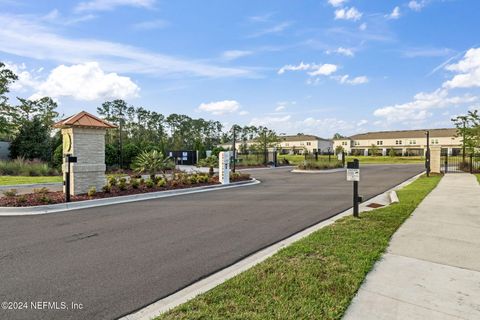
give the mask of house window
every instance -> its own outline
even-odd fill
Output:
[[[383,145],[383,141],[377,141],[377,145]]]
[[[354,144],[356,146],[360,145],[360,142],[359,141],[355,141]]]
[[[431,144],[439,144],[439,143],[438,139],[431,139]]]
[[[415,145],[416,144],[416,140],[410,140],[409,143],[411,145]]]
[[[311,142],[306,142],[306,145],[309,146],[311,145]]]
[[[347,146],[347,142],[345,140],[344,142],[343,140],[342,145]]]
[[[396,145],[402,145],[402,140],[396,140]]]

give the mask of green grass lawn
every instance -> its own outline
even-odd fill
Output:
[[[476,174],[477,179],[480,184],[480,174]]]
[[[381,156],[347,156],[346,161],[351,161],[355,158],[359,159],[360,163],[373,164],[379,164],[384,163],[386,164],[391,163],[395,164],[406,163],[422,163],[426,160],[422,157],[418,157],[414,156],[409,157],[405,157],[397,156],[399,157]],[[278,159],[280,162],[284,159],[286,159],[292,164],[297,164],[302,163],[305,159],[304,155],[278,155]],[[328,155],[319,155],[319,161],[323,161],[328,160]],[[335,161],[337,158],[337,156],[333,155],[331,157],[331,161]]]
[[[0,185],[9,185],[28,184],[43,183],[62,182],[62,176],[0,176]]]
[[[265,261],[188,302],[155,319],[334,319],[340,319],[344,313],[365,277],[385,250],[392,235],[409,216],[423,199],[440,181],[440,176],[429,177],[422,177],[398,192],[400,203],[362,214],[360,219],[348,217],[339,220],[335,223],[320,230],[284,249]]]

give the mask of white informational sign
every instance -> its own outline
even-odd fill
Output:
[[[337,158],[340,162],[342,159],[342,153],[338,153],[337,156]]]
[[[347,181],[360,181],[360,169],[347,169]]]
[[[229,184],[230,182],[230,153],[231,152],[228,151],[224,152],[220,152],[219,155],[219,179],[220,183],[225,184]]]
[[[206,157],[210,157],[212,155],[212,151],[210,150],[206,150]]]

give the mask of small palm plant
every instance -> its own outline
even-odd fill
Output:
[[[132,165],[133,170],[137,173],[141,174],[146,173],[150,175],[151,180],[155,180],[155,176],[158,172],[162,173],[166,180],[165,174],[167,169],[173,168],[173,164],[170,158],[163,155],[163,153],[156,150],[151,151],[144,151],[139,155],[135,159]]]
[[[209,176],[213,176],[214,174],[214,167],[218,166],[218,158],[214,155],[211,156],[206,158],[199,161],[198,166],[205,167],[209,167]]]

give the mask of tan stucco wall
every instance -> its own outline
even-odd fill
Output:
[[[353,148],[362,149],[367,149],[374,145],[378,146],[379,150],[386,149],[387,153],[390,148],[399,149],[418,148],[425,149],[427,144],[425,135],[413,138],[406,138],[384,139],[373,139],[351,140],[347,139],[343,140],[334,140],[334,150],[339,145],[343,147],[349,154]],[[456,137],[453,136],[449,137],[434,137],[430,138],[430,146],[439,146],[443,148],[459,148],[462,144],[461,137]],[[382,145],[377,145],[377,141],[382,141]],[[396,144],[397,139],[401,141],[401,144]],[[341,144],[343,142],[347,142],[347,146]]]

